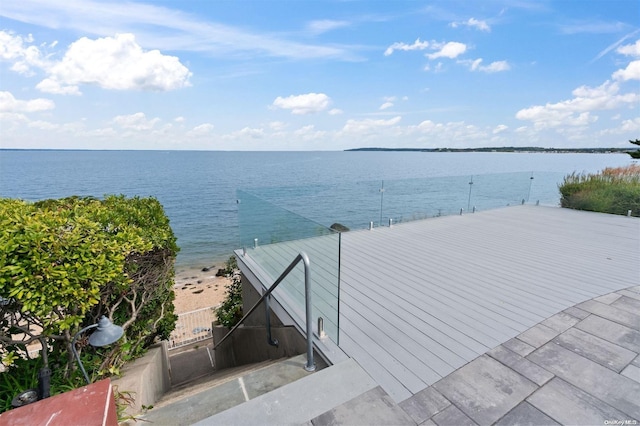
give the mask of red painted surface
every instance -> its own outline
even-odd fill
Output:
[[[117,426],[117,413],[110,379],[105,379],[96,383],[26,405],[0,414],[0,426],[6,426],[113,426]]]

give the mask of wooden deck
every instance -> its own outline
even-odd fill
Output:
[[[355,360],[399,403],[484,353],[562,310],[591,298],[638,284],[640,280],[640,219],[538,206],[517,206],[472,214],[435,218],[382,228],[343,233],[340,248],[340,293],[339,316],[335,308],[338,278],[336,236],[276,244],[249,251],[247,256],[280,273],[300,250],[308,252],[312,264],[315,306],[314,318],[322,315],[336,333],[339,319],[339,348]],[[299,290],[283,290],[275,297],[297,322],[303,319]],[[265,277],[261,267],[253,266],[253,274]],[[246,267],[254,262],[239,262]]]

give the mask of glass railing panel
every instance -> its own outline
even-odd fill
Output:
[[[539,202],[541,205],[560,206],[560,196],[559,187],[567,173],[559,172],[545,172],[543,173],[537,172],[532,174],[534,178],[532,181],[529,203],[534,204]]]
[[[503,173],[497,174],[476,175],[469,178],[469,202],[465,207],[465,211],[473,210],[474,207],[479,210],[484,210],[513,205],[517,205],[528,202],[532,184],[531,173]]]
[[[404,222],[452,214],[457,212],[467,204],[468,186],[468,178],[459,177],[440,177],[425,179],[414,179],[391,181],[384,181],[384,202],[382,207],[383,225],[388,225],[389,219],[393,219],[394,223]]]
[[[239,224],[241,244],[272,280],[276,279],[301,250],[308,254],[312,264],[314,311],[314,321],[319,317],[324,318],[325,330],[331,339],[338,343],[339,269],[340,236],[329,229],[332,224],[338,223],[352,230],[367,228],[372,221],[375,226],[388,226],[390,218],[397,223],[467,212],[521,204],[523,199],[528,204],[536,203],[558,205],[559,199],[558,184],[564,176],[559,173],[506,173],[497,174],[380,181],[350,182],[301,186],[258,188],[238,191]],[[304,318],[304,283],[303,268],[300,264],[281,286],[280,295],[295,304],[300,318]]]
[[[340,235],[317,223],[273,204],[246,191],[238,190],[238,212],[241,242],[247,256],[260,266],[261,272],[267,276],[267,285],[274,282],[284,271],[300,252],[305,252],[310,259],[312,304],[315,331],[318,317],[322,317],[325,331],[328,337],[338,344],[338,301],[339,253]],[[302,325],[306,319],[305,309],[304,267],[301,261],[274,291],[273,295]],[[269,195],[279,194],[280,202],[284,201],[282,189]]]

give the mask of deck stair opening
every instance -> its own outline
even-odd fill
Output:
[[[267,361],[221,370],[210,375],[174,388],[161,399],[155,406],[139,418],[145,422],[149,422],[155,425],[191,425],[225,410],[241,404],[312,374],[303,368],[306,361],[306,355],[300,355],[293,357]]]

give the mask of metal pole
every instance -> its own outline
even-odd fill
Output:
[[[383,208],[383,203],[384,187],[384,181],[382,181],[382,185],[380,191],[381,195],[380,212],[380,218],[379,225],[382,226]]]
[[[270,316],[270,295],[265,297],[264,301],[265,301],[266,324],[267,332],[267,341],[269,345],[277,347],[280,345],[278,339],[273,339],[272,334]],[[263,295],[267,290],[263,288]]]
[[[98,327],[98,323],[91,325],[84,328],[77,333],[72,340],[71,345],[72,351],[81,370],[83,374],[87,384],[91,383],[87,373],[80,358],[75,346],[76,341],[79,336],[90,329]]]
[[[469,184],[470,185],[469,188],[468,205],[467,211],[468,210],[470,209],[470,204],[471,196],[473,181],[473,176],[471,176]]]
[[[316,367],[313,358],[313,331],[311,293],[310,262],[306,253],[302,252],[300,254],[304,264],[305,286],[305,300],[306,320],[307,354],[307,363],[304,368],[305,370],[310,372],[315,371]]]

